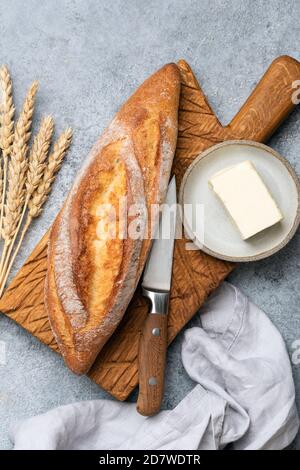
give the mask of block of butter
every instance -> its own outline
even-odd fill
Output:
[[[220,199],[238,228],[243,239],[245,240],[282,220],[283,216],[269,191],[251,161],[244,161],[221,171],[210,178],[209,183],[216,194]]]

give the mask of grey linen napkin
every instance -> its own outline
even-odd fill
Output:
[[[13,426],[10,433],[15,449],[95,449],[99,450],[128,449],[166,450],[221,449],[231,442],[233,449],[281,449],[290,444],[298,431],[299,420],[295,402],[295,393],[290,362],[282,337],[266,315],[237,289],[225,282],[209,299],[201,311],[202,328],[195,327],[185,331],[182,347],[182,360],[187,373],[197,384],[174,410],[163,411],[151,418],[142,417],[136,412],[135,404],[105,400],[87,401],[63,406],[23,421]]]

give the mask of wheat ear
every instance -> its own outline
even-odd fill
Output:
[[[25,185],[26,189],[26,196],[21,215],[19,219],[18,224],[7,252],[6,258],[3,264],[2,271],[0,274],[0,285],[5,275],[8,263],[16,240],[21,227],[22,223],[28,204],[30,198],[42,179],[46,166],[46,161],[50,145],[54,127],[53,119],[50,115],[42,120],[39,131],[35,137],[33,143],[28,160],[28,166]]]
[[[4,240],[4,245],[0,262],[0,272],[1,274],[8,247],[12,240],[18,224],[21,215],[24,202],[25,188],[25,180],[27,168],[27,162],[28,142],[30,138],[30,132],[34,107],[35,96],[38,88],[38,83],[34,82],[31,86],[26,96],[20,116],[16,124],[15,129],[11,155],[8,170],[8,184],[7,197],[4,209],[2,236]]]
[[[1,237],[3,218],[5,198],[7,182],[7,176],[8,158],[11,152],[13,140],[13,133],[14,121],[13,121],[15,109],[13,104],[12,89],[12,81],[8,70],[6,66],[2,66],[0,70],[0,79],[3,96],[1,115],[1,133],[0,142],[3,158],[3,171],[1,170],[1,196],[0,223],[0,237]]]
[[[65,155],[71,143],[72,137],[72,131],[69,127],[59,138],[54,145],[53,151],[50,155],[41,180],[40,183],[33,193],[28,203],[28,214],[19,240],[3,279],[1,282],[0,293],[1,298],[9,274],[15,259],[18,253],[25,235],[33,219],[39,216],[50,192],[52,183],[54,182],[56,174],[60,168]]]
[[[26,197],[29,199],[32,195],[39,185],[42,179],[44,173],[47,166],[47,162],[46,162],[50,146],[54,128],[54,122],[52,116],[46,116],[42,121],[38,132],[34,139],[31,151],[29,155],[29,161],[27,174],[26,189]]]
[[[56,174],[60,168],[64,157],[71,143],[72,137],[72,130],[69,128],[62,134],[54,145],[53,151],[49,157],[47,166],[44,172],[42,181],[34,192],[30,200],[28,205],[29,211],[29,216],[33,218],[37,217],[42,212],[42,207],[47,199],[53,182]]]

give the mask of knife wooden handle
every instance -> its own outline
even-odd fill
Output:
[[[167,342],[167,314],[149,313],[145,322],[140,339],[138,360],[139,362],[139,393],[137,403],[137,411],[142,415],[147,416],[151,416],[159,412],[164,392],[164,377],[166,360]]]

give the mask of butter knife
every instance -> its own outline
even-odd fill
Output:
[[[169,184],[165,203],[162,207],[158,228],[144,271],[142,283],[142,293],[149,301],[150,309],[141,333],[138,358],[139,368],[139,393],[137,403],[137,411],[144,416],[150,416],[156,414],[160,409],[164,391],[164,379],[167,345],[167,319],[172,272],[174,242],[176,229],[176,181],[174,176]]]

